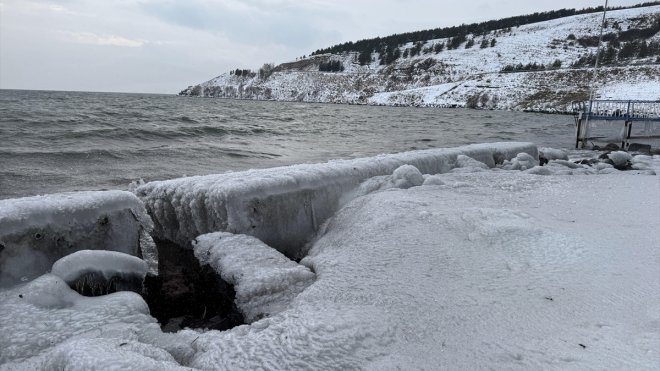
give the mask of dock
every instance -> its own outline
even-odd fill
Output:
[[[621,148],[625,150],[630,146],[631,139],[660,139],[660,133],[655,133],[660,126],[660,101],[630,100],[592,100],[584,102],[572,102],[572,109],[576,125],[576,141],[575,148],[585,148],[589,142],[605,139],[609,137],[593,135],[594,127],[594,122],[607,122],[620,121],[622,125],[619,135],[621,142]],[[644,133],[640,135],[632,135],[633,123],[644,123]]]

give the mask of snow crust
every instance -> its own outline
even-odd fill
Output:
[[[145,243],[151,240],[148,233],[153,229],[153,225],[141,201],[130,192],[116,191],[103,191],[101,192],[78,192],[12,199],[0,200],[0,243],[4,248],[0,257],[0,287],[34,278],[50,270],[53,263],[60,258],[79,250],[88,249],[117,251],[137,256],[141,253],[151,257],[151,265],[157,265],[157,253],[153,245],[149,246]]]
[[[116,275],[132,275],[144,278],[147,272],[147,263],[141,259],[127,254],[114,251],[82,250],[66,256],[53,263],[51,273],[61,278],[70,285],[73,282],[83,274],[91,271],[99,273],[108,279]]]
[[[217,232],[197,237],[193,243],[195,255],[202,265],[210,265],[222,278],[226,282],[234,286],[236,293],[235,304],[244,316],[246,322],[251,323],[262,318],[274,315],[286,309],[296,296],[314,282],[315,275],[309,269],[290,260],[279,252],[253,237],[244,235],[234,235],[229,233]]]
[[[375,370],[416,369],[511,369],[515,370],[656,369],[660,358],[660,264],[660,198],[654,196],[660,188],[660,177],[645,175],[660,170],[660,156],[633,156],[631,164],[643,164],[648,169],[620,171],[603,162],[590,166],[565,160],[552,160],[546,165],[524,170],[504,170],[513,160],[479,172],[430,174],[419,167],[425,178],[423,186],[379,190],[348,200],[321,226],[308,255],[299,262],[317,275],[315,281],[273,315],[224,332],[183,330],[172,334],[162,334],[141,297],[128,291],[88,299],[77,294],[60,278],[50,273],[0,293],[0,370],[103,369],[123,368],[152,370],[207,369],[240,370],[356,369]],[[287,286],[288,274],[280,275],[286,265],[303,277],[308,274],[252,237],[218,233],[199,237],[194,248],[197,257],[233,274],[234,283],[265,287],[258,277],[261,267],[273,267],[276,274],[272,281]],[[508,159],[526,160],[514,152]],[[544,177],[530,172],[544,169]]]
[[[148,183],[137,188],[136,193],[144,203],[154,222],[154,233],[157,237],[175,242],[185,247],[198,235],[220,231],[254,236],[291,258],[301,256],[303,247],[325,221],[346,201],[345,196],[357,188],[363,181],[376,176],[390,175],[402,165],[412,165],[420,172],[428,174],[444,173],[456,166],[456,160],[459,155],[468,156],[491,167],[524,152],[534,159],[538,157],[537,147],[530,143],[492,143],[465,146],[456,148],[416,151],[350,160],[339,160],[321,164],[308,164],[214,175],[193,177]],[[404,168],[395,176],[404,178],[408,171]],[[421,184],[419,176],[415,175],[413,181]]]

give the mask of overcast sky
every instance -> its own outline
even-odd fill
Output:
[[[579,8],[602,5],[605,1],[545,0],[460,1],[450,0],[175,0],[0,0],[0,88],[132,92],[175,93],[189,85],[204,81],[236,67],[257,69],[265,62],[281,63],[337,43],[410,31],[469,23],[562,8]],[[632,5],[643,1],[612,0],[610,6]]]

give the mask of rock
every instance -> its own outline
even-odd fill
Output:
[[[631,164],[632,166],[632,161],[633,157],[629,153],[622,151],[616,151],[608,154],[608,158],[611,160],[614,167],[619,170],[628,170],[632,169]]]
[[[611,151],[619,151],[620,149],[620,147],[616,144],[612,143],[608,143],[604,148],[604,150]]]
[[[635,143],[631,143],[628,149],[629,152],[636,152],[646,154],[651,154],[651,147],[650,145]]]

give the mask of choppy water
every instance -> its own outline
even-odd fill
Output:
[[[163,95],[0,90],[0,198],[5,198],[77,190],[102,189],[126,189],[131,181],[142,179],[146,181],[247,169],[357,157],[435,147],[450,147],[470,143],[504,141],[532,141],[541,145],[563,148],[571,147],[574,133],[572,116],[511,112],[452,109],[379,107],[191,98]]]

